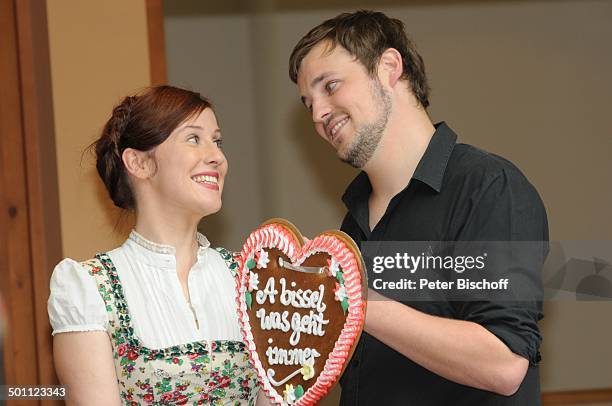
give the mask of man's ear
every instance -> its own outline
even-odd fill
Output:
[[[379,77],[382,83],[386,83],[389,87],[394,87],[401,77],[403,73],[403,64],[401,55],[395,48],[389,48],[383,52],[380,58],[378,66]]]
[[[139,179],[146,179],[153,175],[151,157],[148,152],[136,150],[131,148],[126,148],[122,154],[122,160],[129,174]]]

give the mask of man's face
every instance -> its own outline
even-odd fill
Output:
[[[328,42],[322,42],[313,48],[302,61],[298,75],[298,86],[302,101],[311,113],[317,133],[331,144],[336,150],[340,159],[357,168],[362,168],[374,154],[386,127],[391,108],[391,99],[377,78],[372,78],[367,72],[364,66],[338,44],[330,53]]]

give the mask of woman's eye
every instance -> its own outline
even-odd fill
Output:
[[[217,145],[219,149],[222,149],[223,143],[223,139],[220,138],[213,141],[215,142],[213,143],[217,144]]]
[[[194,143],[197,144],[199,143],[199,136],[197,135],[193,135],[188,138],[188,142]]]

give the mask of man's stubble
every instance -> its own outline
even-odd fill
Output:
[[[358,169],[362,168],[370,160],[379,144],[387,125],[392,106],[392,102],[390,96],[384,89],[378,78],[371,80],[371,92],[373,103],[380,107],[377,118],[373,122],[364,124],[358,128],[356,130],[352,140],[345,153],[339,156],[340,160]]]

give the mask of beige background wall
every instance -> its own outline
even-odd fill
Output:
[[[112,248],[124,239],[125,228],[129,228],[129,218],[119,224],[119,212],[113,208],[97,176],[93,162],[88,154],[81,156],[85,148],[97,138],[113,107],[126,94],[148,85],[150,80],[145,0],[117,0],[95,1],[49,0],[47,4],[51,65],[62,235],[64,255],[81,260],[89,258],[98,252]]]
[[[612,102],[612,55],[609,40],[612,36],[612,1],[511,1],[467,2],[459,1],[413,2],[414,6],[390,7],[383,10],[403,20],[426,61],[432,92],[430,115],[436,121],[445,120],[459,133],[460,140],[508,157],[524,171],[541,194],[548,210],[552,240],[612,240],[612,189],[610,185],[612,136],[607,118]],[[308,235],[339,225],[345,210],[338,199],[355,172],[340,163],[324,142],[318,139],[287,75],[287,56],[301,35],[324,19],[365,3],[334,2],[343,8],[315,7],[312,2],[292,3],[290,10],[275,7],[273,1],[260,1],[246,8],[243,2],[180,2],[166,2],[166,38],[170,82],[201,91],[216,103],[231,169],[221,214],[202,225],[204,231],[215,243],[236,249],[250,229],[269,216],[281,216],[292,220]],[[595,388],[612,386],[612,306],[608,303],[556,303],[547,303],[543,331],[542,389],[547,390]]]
[[[459,133],[461,140],[504,155],[521,167],[541,193],[548,209],[552,239],[612,239],[612,190],[610,186],[612,134],[606,119],[612,102],[612,53],[608,51],[612,30],[612,2],[587,0],[527,2],[435,2],[434,6],[418,5],[384,9],[404,21],[426,60],[432,88],[432,119],[445,120]],[[259,1],[247,11],[240,1],[195,6],[185,2],[168,7],[166,23],[168,65],[171,83],[198,89],[214,100],[225,137],[230,170],[222,213],[203,222],[202,229],[218,244],[238,249],[245,234],[268,216],[282,216],[292,220],[308,235],[337,226],[345,211],[338,198],[355,172],[340,164],[322,140],[318,140],[287,76],[287,57],[297,39],[312,26],[349,8],[316,8],[306,5],[299,10],[274,9],[273,2]],[[97,136],[115,103],[126,94],[149,84],[149,73],[144,0],[91,2],[47,1],[49,28],[64,255],[81,260],[121,242],[130,223],[117,228],[118,212],[112,209],[87,158],[80,164],[82,150]],[[612,329],[609,323],[612,305],[597,303],[548,303],[547,316],[542,325],[544,337],[542,376],[543,389],[550,390],[610,386],[612,376]]]

